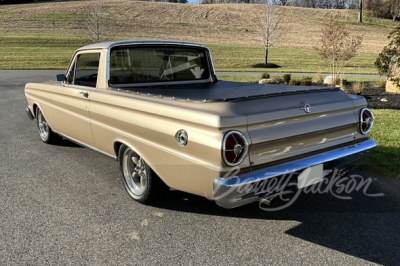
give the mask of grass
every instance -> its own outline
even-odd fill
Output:
[[[0,69],[65,69],[68,65],[71,58],[75,50],[79,47],[88,44],[88,41],[84,38],[78,36],[60,35],[28,34],[2,33],[0,40]]]
[[[242,82],[258,82],[261,78],[261,72],[260,75],[255,76],[253,75],[245,75],[241,76],[235,75],[220,75],[217,77],[221,80],[231,81]],[[347,77],[344,79],[350,82],[355,82],[372,83],[376,84],[377,81],[381,80],[380,78],[368,77],[369,78],[357,77]],[[317,74],[311,76],[313,80],[313,82],[319,82]],[[292,78],[303,78],[303,76],[292,76]],[[273,72],[271,75],[272,79],[275,76]]]
[[[369,77],[368,78],[362,77],[349,77],[347,78],[348,77],[344,78],[346,80],[350,82],[357,82],[372,83],[376,83],[377,81],[382,79],[383,78],[379,78]]]
[[[218,63],[218,68],[225,69],[251,68],[252,65],[263,63],[263,52],[259,21],[261,5],[226,4],[222,5],[175,5],[167,3],[155,3],[126,0],[108,0],[103,4],[104,12],[106,33],[112,37],[159,39],[171,39],[204,43],[216,44],[233,47],[231,51],[215,52]],[[285,28],[285,33],[279,43],[279,48],[271,48],[271,63],[279,64],[287,71],[309,68],[314,72],[326,72],[323,68],[328,66],[320,62],[312,48],[320,43],[321,24],[332,19],[346,26],[350,33],[364,36],[364,41],[359,53],[364,55],[350,62],[346,72],[359,73],[370,72],[371,64],[370,55],[377,55],[388,42],[387,35],[399,23],[389,20],[378,19],[364,16],[364,23],[358,23],[356,17],[357,13],[352,10],[333,10],[275,6],[273,7],[286,15],[282,23]],[[18,32],[50,34],[56,35],[60,33],[68,35],[85,34],[85,25],[84,20],[88,9],[96,1],[66,1],[61,4],[55,2],[24,5],[5,5],[0,8],[0,35],[6,32]],[[233,61],[226,60],[225,53],[231,53],[235,59],[236,53],[241,54],[247,50],[254,50],[258,51],[256,55],[251,51],[251,56],[245,55],[251,61],[245,61],[241,59]],[[297,64],[286,63],[290,60]],[[366,59],[368,64],[363,64]]]
[[[236,44],[244,46],[262,46],[259,30],[259,24],[262,6],[258,5],[227,4],[221,5],[173,5],[165,3],[158,3],[140,2],[128,0],[108,0],[103,4],[104,15],[109,25],[109,33],[114,37],[140,36],[146,38],[177,39],[205,43]],[[372,18],[364,11],[364,23],[357,23],[357,12],[353,10],[334,10],[274,6],[277,11],[285,13],[285,18],[282,22],[286,33],[280,43],[282,47],[294,49],[306,49],[311,50],[317,44],[321,31],[321,24],[332,19],[346,26],[352,34],[359,34],[364,36],[364,42],[360,52],[364,54],[378,54],[387,43],[386,35],[398,24],[390,20]],[[62,4],[56,3],[38,3],[26,5],[6,5],[1,8],[2,23],[0,25],[0,32],[12,31],[38,32],[56,34],[60,32],[67,34],[75,34],[82,30],[84,25],[83,20],[88,9],[94,1],[66,1]]]
[[[400,178],[400,127],[398,121],[400,121],[400,110],[373,110],[376,119],[374,127],[371,132],[371,137],[378,143],[378,147],[372,154],[367,164],[362,167],[362,169],[368,171],[382,175]]]
[[[385,88],[386,86],[386,80],[382,79],[379,79],[375,81],[375,86],[379,88]]]
[[[1,33],[0,44],[0,69],[65,69],[74,51],[78,48],[89,43],[85,37],[77,35],[63,35],[31,33],[29,34],[21,33],[10,32],[6,33]],[[282,67],[274,69],[256,68],[251,66],[262,63],[264,56],[264,51],[263,47],[214,44],[208,44],[212,51],[214,61],[217,71],[240,71],[244,72],[248,71],[265,72],[321,72],[329,73],[330,69],[326,62],[318,57],[315,51],[284,48],[271,48],[270,55],[270,61]],[[348,62],[347,66],[343,69],[345,73],[376,74],[376,70],[373,63],[377,55],[372,55],[362,54]]]
[[[214,62],[218,71],[239,71],[248,72],[252,71],[269,72],[294,72],[329,73],[331,70],[326,60],[321,59],[315,51],[311,50],[294,49],[286,48],[270,48],[269,61],[282,67],[273,69],[259,68],[254,68],[253,65],[263,63],[264,51],[263,47],[230,45],[212,44],[207,44],[213,54]],[[374,65],[377,55],[373,54],[361,54],[350,60],[343,69],[343,73],[364,74],[378,74]]]
[[[84,21],[85,17],[83,15],[79,14],[70,14],[60,13],[56,13],[54,14],[38,14],[30,17],[31,20],[36,21],[41,21],[45,23],[74,23],[78,21]]]
[[[261,78],[261,74],[260,72],[260,76],[243,76],[225,75],[219,75],[218,78],[219,80],[230,81],[239,82],[254,83],[258,83],[258,82]]]
[[[365,84],[361,82],[357,81],[358,82],[353,83],[353,92],[357,94],[359,94],[363,92],[365,88]]]

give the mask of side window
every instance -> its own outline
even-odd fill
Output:
[[[77,61],[71,72],[68,77],[68,83],[83,86],[96,87],[97,82],[97,78],[99,65],[100,53],[86,53],[78,55]]]

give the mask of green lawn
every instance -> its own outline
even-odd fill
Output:
[[[37,34],[26,34],[4,33],[0,33],[0,69],[66,69],[75,50],[80,47],[89,43],[87,39],[77,36],[70,36],[66,35],[62,36]]]
[[[374,151],[367,164],[362,167],[361,169],[383,175],[400,178],[400,127],[399,123],[400,119],[400,110],[373,110],[376,119],[374,127],[371,132],[371,136],[378,144],[378,148]]]
[[[228,81],[241,82],[254,83],[258,82],[261,78],[261,74],[262,74],[261,72],[260,75],[256,76],[246,75],[242,76],[232,75],[218,75],[218,79],[221,80]]]
[[[219,75],[218,78],[220,80],[251,83],[258,83],[258,82],[261,78],[261,74],[256,76],[252,75],[245,75],[241,76],[235,75]],[[356,77],[349,77],[344,79],[350,82],[355,82],[370,83],[375,84],[379,81],[385,81],[382,77],[380,78],[368,77],[370,78]],[[309,76],[313,79],[313,83],[317,81],[317,74]],[[276,77],[274,76],[282,77],[282,75],[274,75],[274,73],[271,73],[271,78]],[[299,76],[295,77],[292,78],[300,78],[300,79],[304,76]]]
[[[315,51],[311,50],[305,50],[281,48],[271,48],[269,54],[269,62],[281,66],[280,68],[270,69],[251,67],[254,65],[263,63],[264,51],[263,47],[225,45],[213,44],[206,45],[212,50],[214,62],[218,71],[235,71],[248,72],[252,71],[269,72],[290,72],[330,73],[330,67],[326,60],[321,59]],[[377,55],[371,54],[363,54],[357,56],[348,62],[343,69],[343,73],[364,74],[378,74],[374,65]]]
[[[2,32],[0,35],[0,69],[66,69],[73,52],[78,48],[91,42],[83,36],[65,35],[52,35],[17,33],[6,33]],[[270,62],[282,67],[274,69],[256,68],[251,66],[258,64],[263,63],[264,51],[263,47],[226,45],[214,44],[208,44],[213,54],[214,61],[217,71],[230,71],[291,72],[329,73],[330,69],[326,61],[319,58],[315,51],[279,48],[271,48],[270,53]],[[376,74],[376,70],[373,63],[377,55],[360,55],[348,62],[347,66],[343,69],[345,73]]]
[[[78,21],[84,21],[85,19],[84,15],[80,14],[71,14],[61,13],[57,13],[55,14],[41,14],[35,15],[30,17],[31,20],[36,21],[41,21],[49,23],[65,23],[63,24],[71,23],[75,23]]]

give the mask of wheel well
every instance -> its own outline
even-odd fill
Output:
[[[118,157],[119,154],[119,150],[122,144],[123,145],[127,146],[127,145],[121,142],[117,141],[114,144],[114,151],[116,155],[117,159],[118,163],[119,162],[119,158]],[[147,161],[146,162],[149,166],[151,170],[160,180],[162,182],[165,184],[166,184],[152,168],[151,165],[149,165]]]
[[[36,111],[38,107],[36,104],[33,104],[33,114],[32,114],[36,119]]]
[[[123,143],[119,142],[115,142],[114,145],[114,151],[118,161],[119,161],[118,155],[120,147]]]

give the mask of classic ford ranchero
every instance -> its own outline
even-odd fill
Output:
[[[222,207],[231,208],[266,199],[267,191],[258,189],[269,180],[279,178],[290,173],[295,174],[297,189],[319,183],[334,173],[339,174],[350,168],[358,165],[377,145],[368,135],[374,123],[374,116],[366,106],[366,101],[362,96],[348,95],[336,87],[310,87],[279,85],[265,85],[218,81],[209,49],[202,45],[183,42],[151,41],[127,41],[100,43],[86,46],[77,50],[65,74],[57,75],[57,83],[26,84],[25,91],[28,104],[26,111],[31,120],[36,119],[40,138],[47,143],[54,143],[60,138],[65,138],[115,159],[119,162],[123,183],[130,196],[138,202],[148,203],[171,188],[213,199]]]

